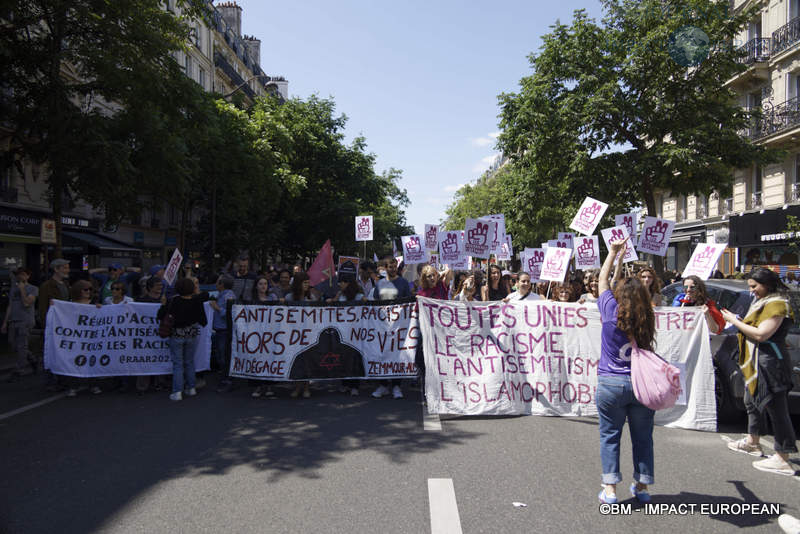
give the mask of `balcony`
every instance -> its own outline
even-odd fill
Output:
[[[780,28],[772,33],[772,55],[775,55],[791,47],[800,41],[800,17],[796,17]]]
[[[724,200],[723,209],[722,208],[723,214],[730,214],[734,212],[733,205],[734,205],[733,198],[729,198]]]
[[[755,192],[751,194],[750,205],[750,209],[760,209],[763,207],[762,196],[762,192],[758,191],[760,192]]]
[[[747,137],[754,141],[795,127],[800,126],[800,97],[796,97],[775,106],[772,110],[764,110],[762,118],[743,133]]]
[[[749,41],[739,49],[746,54],[737,60],[737,61],[744,64],[751,65],[755,63],[765,62],[769,60],[770,54],[771,38],[756,38]]]
[[[257,95],[250,86],[246,84],[244,79],[236,72],[234,68],[220,52],[215,51],[214,56],[214,63],[216,67],[220,68],[231,81],[233,87],[237,87],[252,99],[255,99]]]
[[[791,186],[791,190],[790,195],[791,201],[794,202],[800,201],[800,184],[798,183],[793,183]]]

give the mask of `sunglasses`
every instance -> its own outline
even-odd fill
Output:
[[[685,291],[691,291],[697,288],[696,287],[696,286],[691,285],[693,286],[683,286]]]
[[[123,288],[115,287],[117,288],[113,288],[110,290],[115,291],[123,291]]]

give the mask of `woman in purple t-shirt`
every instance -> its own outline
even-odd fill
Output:
[[[636,482],[631,484],[630,493],[640,502],[645,503],[651,501],[647,486],[654,483],[653,425],[654,411],[641,404],[634,395],[631,380],[631,339],[642,349],[652,350],[655,334],[655,318],[648,291],[639,278],[630,277],[616,284],[612,294],[609,284],[609,277],[616,256],[624,250],[626,240],[612,242],[599,276],[599,294],[598,305],[602,320],[601,348],[596,395],[599,423],[603,488],[599,494],[600,503],[617,503],[616,486],[622,479],[619,463],[619,450],[623,427],[627,418],[632,442],[634,468],[633,477]]]

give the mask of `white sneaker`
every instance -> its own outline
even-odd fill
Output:
[[[800,534],[800,519],[799,519],[787,514],[781,514],[778,518],[778,524],[782,529],[785,533],[792,534]]]
[[[759,470],[772,473],[790,476],[795,476],[795,470],[792,465],[785,461],[777,454],[774,454],[766,459],[754,462],[752,466]]]
[[[394,399],[401,399],[403,398],[403,394],[401,389],[400,386],[395,385],[392,389],[392,394]]]
[[[251,397],[255,398],[259,398],[262,396],[263,392],[263,386],[259,386],[255,388],[255,390],[251,393]]]
[[[196,389],[197,388],[191,388],[186,391],[186,396],[194,396],[197,394]]]
[[[380,385],[371,395],[375,398],[380,398],[385,395],[389,394],[389,391],[387,387],[383,385]]]
[[[77,389],[71,388],[67,390],[66,396],[69,397],[76,397],[77,395]]]
[[[352,397],[356,397],[359,396],[359,389],[357,388],[354,388],[350,389],[350,394]]]
[[[178,392],[171,393],[169,397],[171,401],[181,401],[182,399],[182,394],[179,390]]]
[[[102,393],[102,389],[101,388],[97,386],[93,386],[90,390],[91,393],[95,395],[101,394]]]

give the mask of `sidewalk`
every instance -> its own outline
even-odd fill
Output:
[[[10,346],[7,342],[7,338],[4,334],[0,343],[0,377],[11,373],[16,367],[16,354],[12,351]],[[34,330],[30,336],[29,345],[29,351],[35,355],[40,362],[43,360],[43,339],[41,335],[41,330]]]

